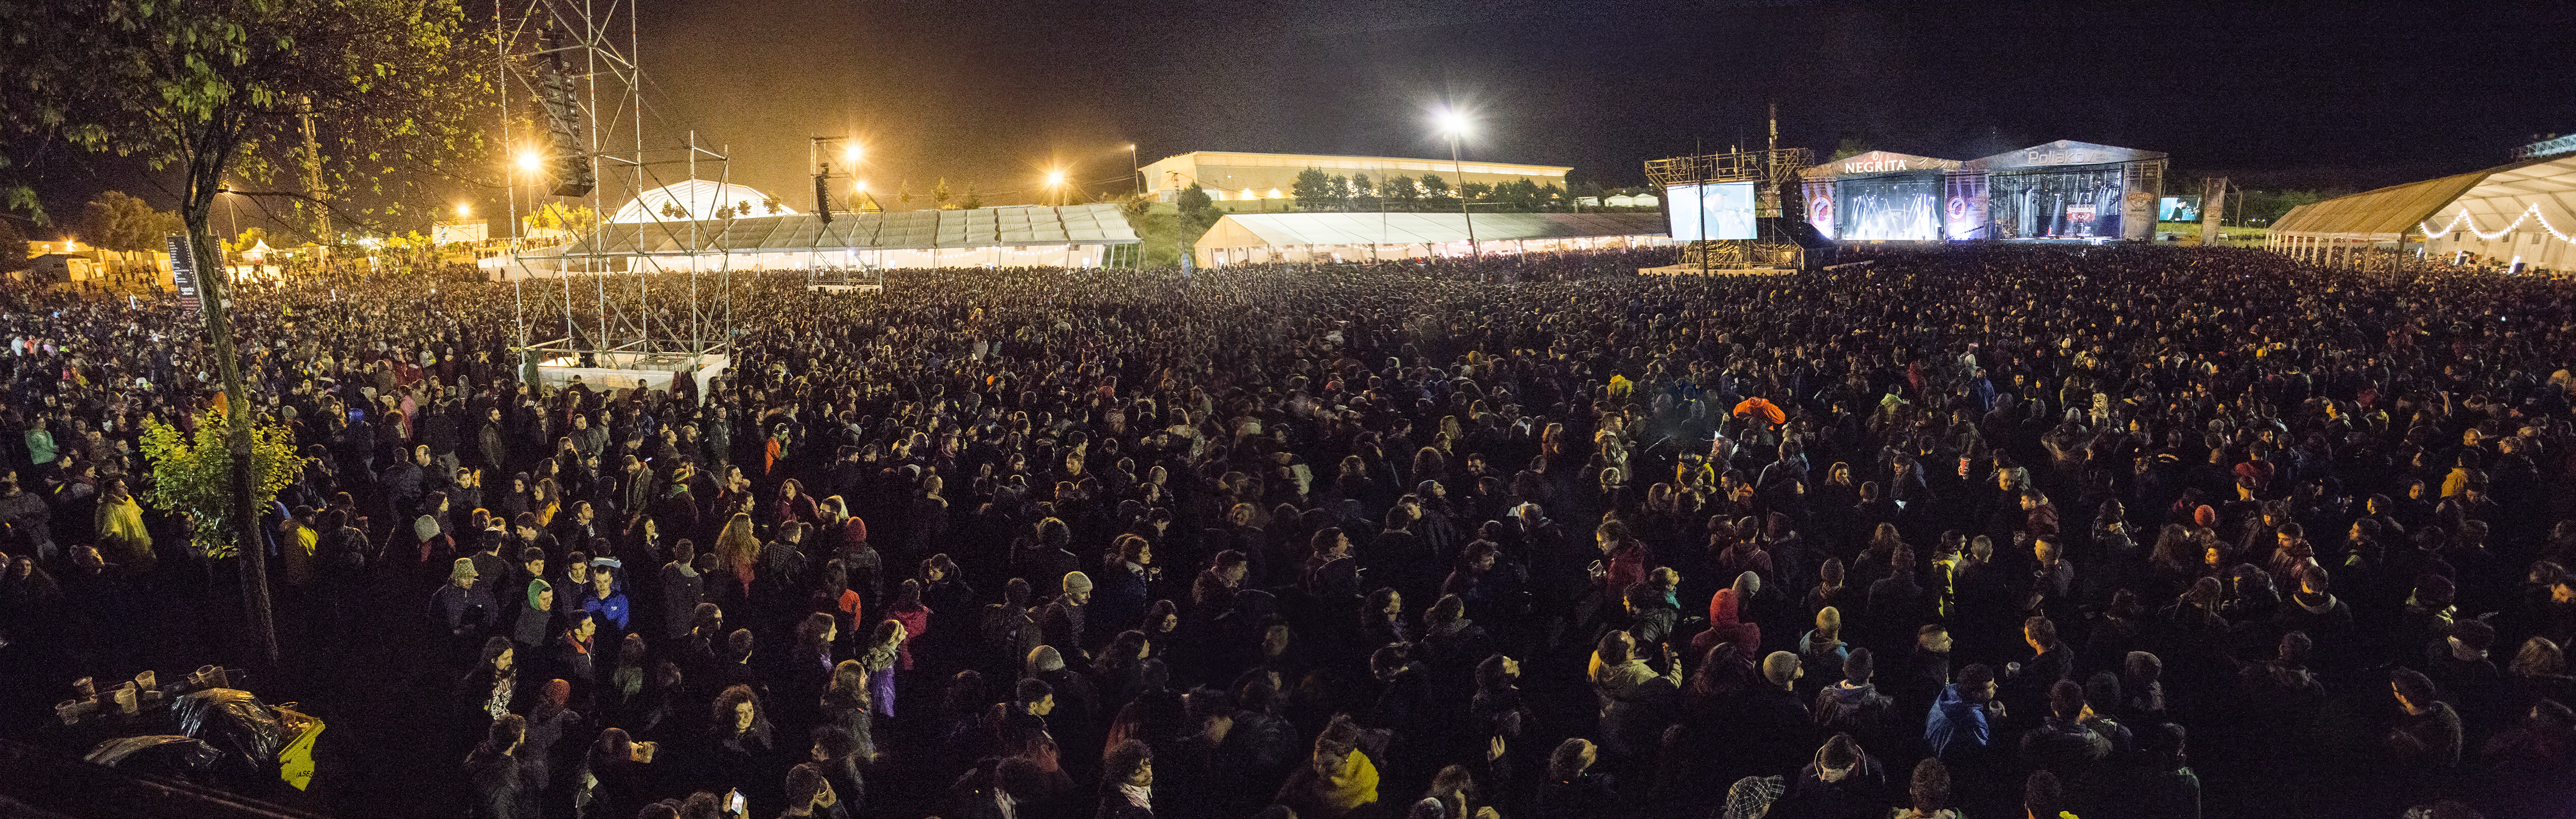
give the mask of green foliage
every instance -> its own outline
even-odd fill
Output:
[[[182,211],[191,226],[202,226],[219,180],[262,182],[286,175],[300,191],[301,175],[277,171],[302,162],[301,113],[316,114],[325,185],[337,198],[360,194],[398,202],[414,183],[451,181],[450,159],[481,153],[494,99],[490,36],[471,30],[458,0],[0,0],[0,127],[86,151],[141,158],[152,170],[173,172]],[[4,182],[14,203],[25,185]]]
[[[1429,198],[1440,199],[1450,197],[1450,186],[1443,178],[1432,174],[1426,174],[1421,178],[1420,185]]]
[[[0,273],[8,273],[27,269],[32,266],[32,261],[29,257],[29,242],[22,232],[8,220],[0,218]]]
[[[193,540],[215,558],[234,555],[234,530],[226,520],[233,506],[232,455],[225,445],[226,416],[211,412],[198,415],[193,442],[184,432],[155,418],[146,419],[140,444],[150,467],[151,483],[139,500],[163,512],[184,515],[191,522]],[[281,425],[259,422],[252,427],[252,459],[257,485],[251,488],[255,506],[264,508],[299,475],[302,463],[290,433]]]
[[[570,206],[555,201],[522,218],[523,224],[531,233],[537,230],[560,230],[570,234],[588,234],[599,221],[598,211],[587,205]]]
[[[934,206],[940,209],[948,209],[950,201],[953,195],[946,180],[943,176],[937,180],[930,193]]]
[[[1412,178],[1404,176],[1397,176],[1386,180],[1380,195],[1392,200],[1393,210],[1409,211],[1415,208],[1423,194],[1422,190]]]
[[[1486,183],[1466,182],[1458,186],[1460,195],[1471,201],[1484,201],[1493,195],[1493,186]]]
[[[1334,205],[1334,186],[1331,178],[1320,169],[1309,167],[1299,172],[1294,178],[1290,192],[1298,209],[1312,211],[1326,210]]]
[[[1867,138],[1847,135],[1840,139],[1836,148],[1826,161],[1831,162],[1838,161],[1851,157],[1877,150]]]
[[[83,216],[76,229],[79,237],[90,245],[110,250],[127,251],[160,250],[166,248],[166,237],[171,234],[184,232],[185,226],[177,214],[159,211],[137,197],[111,190],[103,193],[84,207]]]
[[[961,205],[962,209],[972,210],[983,206],[983,202],[973,183],[969,181]]]
[[[254,248],[265,238],[266,232],[263,228],[255,226],[244,230],[232,240],[225,243],[224,250],[228,253],[237,254]]]

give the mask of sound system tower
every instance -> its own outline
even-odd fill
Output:
[[[555,182],[552,194],[561,197],[589,196],[597,184],[582,130],[582,114],[575,82],[567,72],[554,41],[553,31],[550,26],[541,37],[543,52],[534,60],[535,98],[541,112],[550,148],[548,164]]]

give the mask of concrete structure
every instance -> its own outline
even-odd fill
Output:
[[[1146,189],[1160,202],[1174,202],[1179,192],[1196,182],[1217,202],[1289,199],[1296,175],[1311,166],[1331,176],[1365,175],[1375,184],[1400,175],[1418,180],[1427,175],[1437,176],[1452,187],[1468,182],[1495,184],[1527,179],[1541,186],[1553,184],[1563,189],[1570,167],[1433,159],[1357,156],[1252,153],[1201,151],[1168,157],[1145,166]]]
[[[1663,216],[1656,213],[1494,213],[1474,215],[1475,246],[1469,246],[1466,218],[1456,213],[1274,213],[1227,215],[1195,243],[1195,260],[1202,266],[1271,261],[1328,263],[1412,258],[1588,250],[1671,245]]]

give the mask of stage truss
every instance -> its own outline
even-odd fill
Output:
[[[1813,164],[1813,154],[1804,147],[1732,151],[1646,161],[1644,170],[1650,184],[1665,190],[1677,185],[1756,182],[1757,238],[1748,240],[1705,240],[1683,243],[1681,262],[1706,269],[1735,269],[1801,265],[1803,248],[1789,235],[1783,221],[1787,214],[1804,212],[1797,204],[1799,172]]]
[[[549,371],[597,369],[684,373],[726,365],[734,332],[730,307],[731,254],[718,243],[700,241],[709,214],[647,213],[651,229],[667,231],[679,253],[600,253],[612,208],[647,191],[714,173],[718,183],[730,180],[727,152],[699,145],[692,131],[685,146],[648,147],[644,128],[643,73],[636,61],[637,0],[525,0],[512,14],[511,0],[496,0],[496,57],[501,73],[500,106],[513,161],[509,183],[510,253],[505,273],[513,280],[522,376],[537,381]],[[585,231],[566,230],[548,239],[531,239],[522,218],[551,211],[568,217],[584,205],[592,214]],[[564,196],[567,176],[578,176],[587,169],[588,188]],[[559,309],[563,320],[561,336],[539,326]],[[545,158],[533,168],[516,160],[537,151]]]

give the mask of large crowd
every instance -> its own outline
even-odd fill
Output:
[[[341,814],[551,819],[906,819],[1832,817],[2566,816],[2576,805],[2576,687],[2563,652],[2576,631],[2575,283],[2550,277],[2326,271],[2250,250],[1994,247],[1879,253],[1868,265],[1772,277],[1637,276],[1671,251],[1203,270],[978,270],[895,273],[882,296],[815,294],[796,276],[733,278],[731,367],[707,385],[648,391],[523,382],[512,343],[564,334],[559,284],[422,283],[396,275],[244,288],[234,311],[252,403],[306,458],[261,525],[290,685],[331,727],[310,798]],[[185,520],[147,505],[146,420],[191,427],[221,398],[196,320],[171,303],[11,291],[0,319],[0,553],[0,665],[19,670],[7,728],[35,736],[73,678],[224,659],[168,620],[236,620],[229,559],[193,547]],[[679,327],[688,281],[656,280],[652,316]]]

